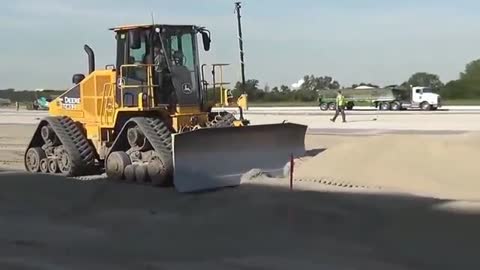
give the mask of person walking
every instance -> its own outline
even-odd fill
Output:
[[[335,122],[337,117],[341,112],[343,122],[346,123],[345,108],[346,103],[345,98],[342,94],[340,90],[338,90],[338,93],[336,99],[336,111],[334,117],[331,119],[329,119],[333,122]]]

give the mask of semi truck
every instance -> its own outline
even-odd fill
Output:
[[[394,87],[377,88],[347,89],[340,89],[346,100],[346,110],[352,110],[357,105],[361,103],[366,103],[380,110],[403,110],[408,109],[435,110],[441,107],[441,98],[439,94],[435,93],[432,88],[419,86],[410,88]],[[336,107],[335,102],[338,90],[331,90],[323,90],[319,91],[319,96],[318,101],[321,110],[335,110]]]

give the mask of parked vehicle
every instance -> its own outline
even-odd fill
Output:
[[[347,110],[352,110],[356,104],[363,103],[367,103],[372,106],[381,110],[397,110],[417,108],[424,110],[435,110],[441,107],[441,97],[428,87],[417,87],[407,88],[388,87],[384,88],[373,88],[351,89],[341,89],[342,93],[345,97],[347,102],[346,107]],[[338,90],[321,90],[319,96],[319,105],[321,110],[335,110],[335,101]]]
[[[10,106],[12,102],[10,101],[12,100],[8,99],[0,98],[0,106]]]
[[[52,100],[52,98],[42,97],[40,97],[32,102],[31,106],[27,106],[27,109],[30,110],[48,110],[49,108],[49,104]]]

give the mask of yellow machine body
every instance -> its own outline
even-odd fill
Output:
[[[216,91],[218,87],[219,97],[219,102],[215,103],[215,107],[219,108],[234,107],[238,108],[244,111],[248,110],[248,95],[244,93],[239,96],[236,100],[232,92],[232,90],[227,87],[230,83],[224,81],[224,68],[230,64],[218,63],[212,65],[212,81],[213,81],[212,85],[215,91]],[[218,77],[216,76],[218,72]]]
[[[127,117],[132,117],[140,115],[157,115],[166,121],[174,132],[180,132],[188,130],[192,130],[208,122],[208,112],[201,111],[200,106],[175,106],[174,111],[168,110],[167,106],[161,107],[152,106],[153,98],[154,85],[123,85],[117,90],[116,85],[117,71],[110,69],[106,70],[96,70],[83,79],[80,83],[55,99],[50,104],[48,113],[52,116],[66,116],[72,118],[74,121],[82,123],[88,139],[93,143],[101,158],[105,157],[106,151],[115,136],[115,129],[118,124],[118,120],[120,116]],[[122,98],[119,103],[115,98],[118,91],[121,97],[130,89],[144,89],[137,94],[138,103],[129,105]],[[153,65],[125,65],[120,69],[137,68],[141,68],[151,72]],[[75,91],[79,92],[79,98],[71,98],[67,96]],[[245,125],[240,121],[236,120],[234,125],[239,126]],[[194,124],[191,118],[195,119]]]

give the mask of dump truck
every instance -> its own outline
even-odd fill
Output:
[[[435,110],[441,107],[441,96],[435,93],[431,87],[413,87],[409,88],[393,87],[388,87],[384,88],[345,89],[341,89],[341,90],[346,99],[346,110],[352,110],[357,103],[366,103],[381,110],[394,110],[396,111],[406,109],[419,108],[423,110]],[[318,101],[321,110],[335,110],[335,101],[338,90],[320,90]]]
[[[266,125],[251,125],[248,120],[237,118],[225,111],[212,112],[211,105],[207,104],[205,90],[201,85],[199,50],[201,43],[205,51],[210,51],[211,33],[204,27],[192,25],[147,24],[143,25],[128,25],[111,28],[115,35],[116,45],[116,64],[107,65],[104,69],[96,69],[94,50],[86,44],[84,48],[88,56],[88,74],[74,74],[72,80],[73,86],[49,103],[49,115],[40,121],[25,152],[24,159],[26,170],[32,173],[56,174],[71,177],[81,177],[105,173],[109,180],[164,187],[173,186],[180,192],[197,192],[225,187],[239,186],[242,175],[252,169],[260,169],[273,175],[280,174],[291,156],[302,156],[305,151],[304,138],[308,126],[292,123],[282,123]]]

